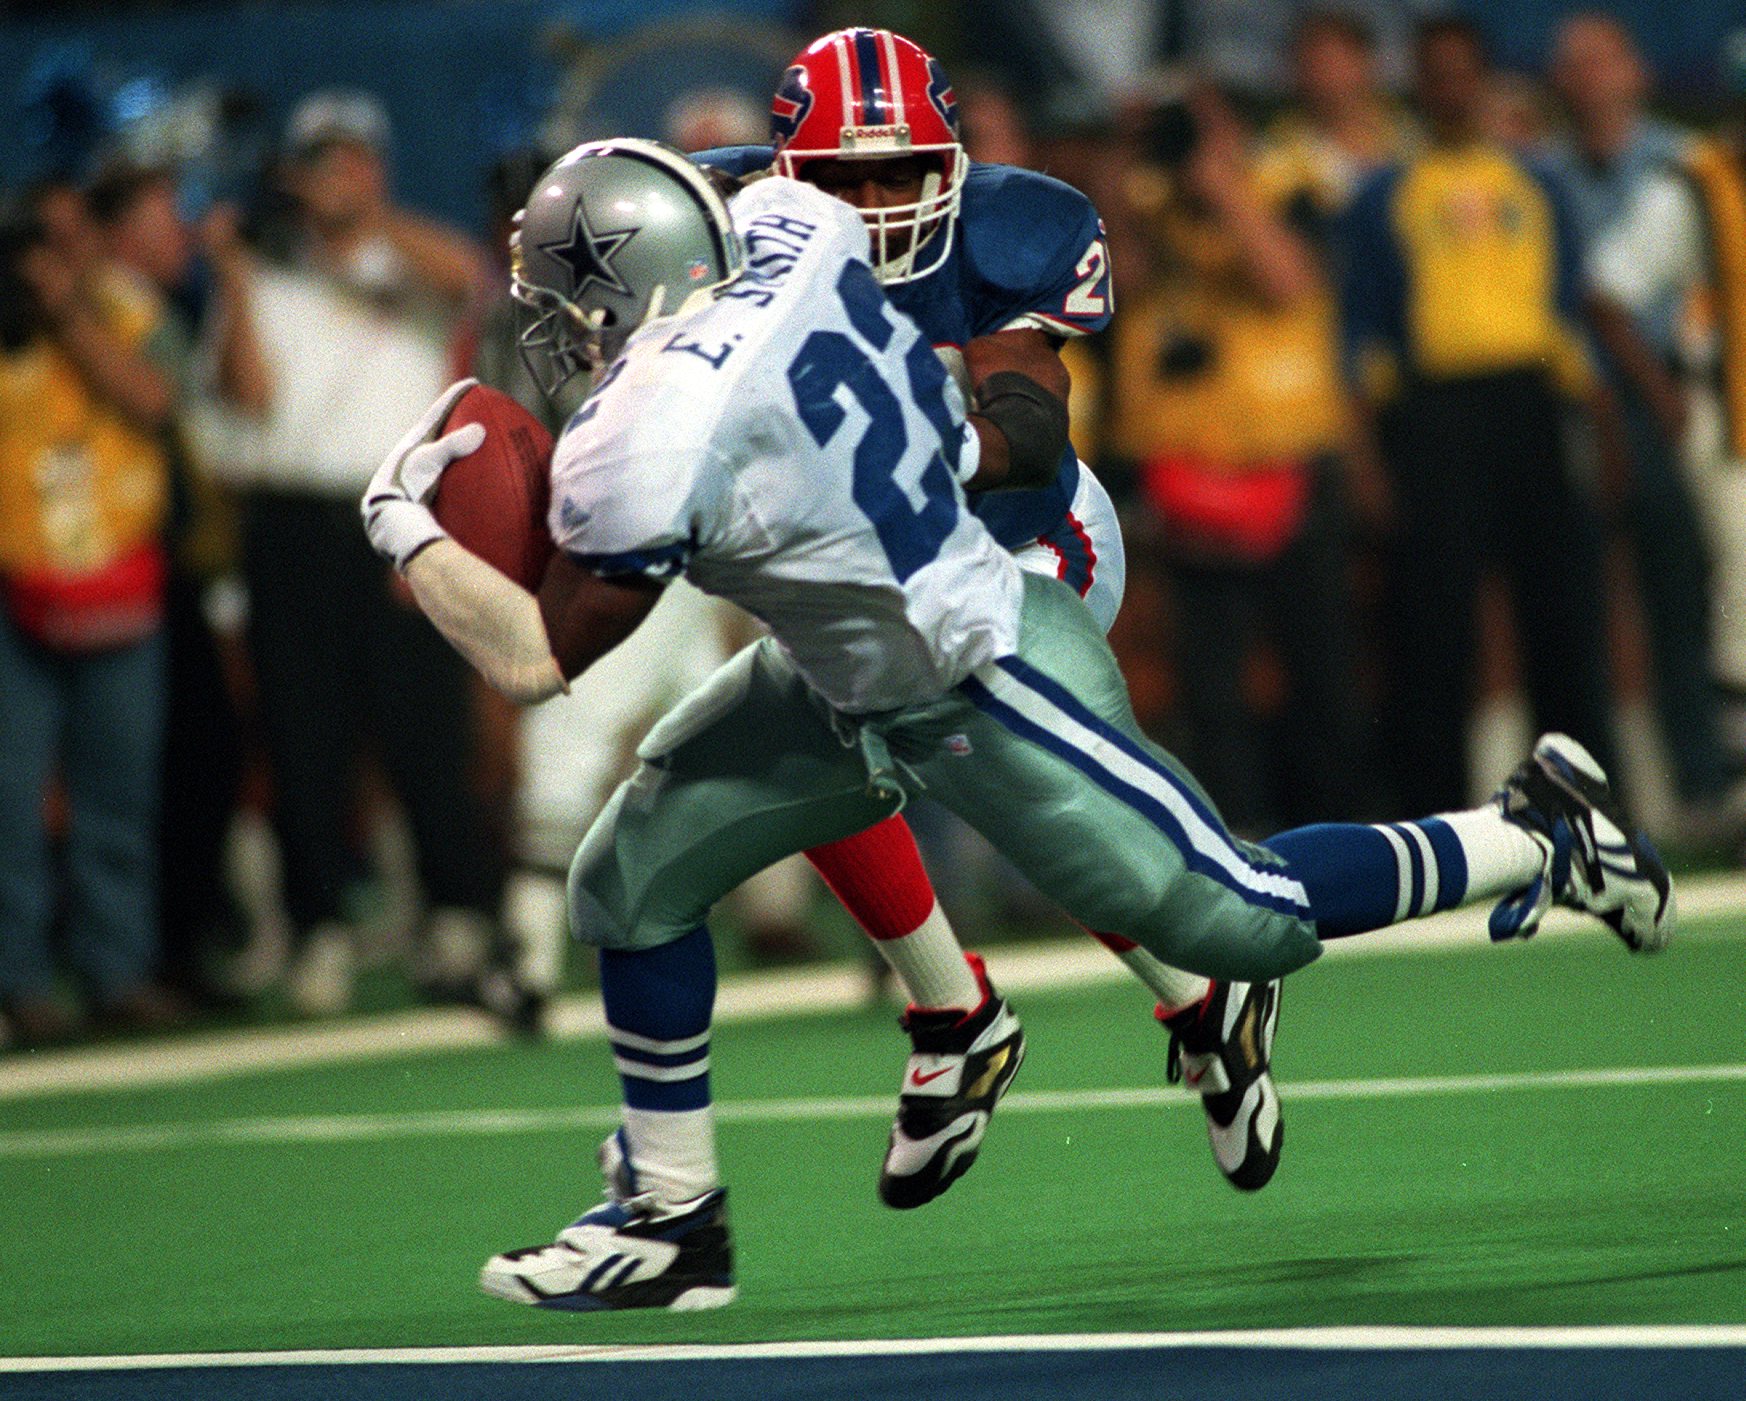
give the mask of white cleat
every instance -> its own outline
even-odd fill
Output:
[[[490,1258],[480,1272],[480,1287],[488,1294],[517,1303],[571,1311],[646,1309],[685,1311],[722,1307],[736,1298],[724,1188],[717,1188],[687,1202],[665,1203],[650,1193],[631,1194],[624,1189],[635,1182],[615,1134],[602,1149],[603,1163],[608,1164],[606,1200],[560,1233],[554,1243],[508,1251]]]
[[[1270,1074],[1270,1055],[1279,1012],[1280,982],[1252,983],[1215,981],[1204,1000],[1166,1017],[1160,1008],[1157,1019],[1172,1032],[1168,1077],[1201,1094],[1213,1156],[1224,1176],[1240,1190],[1255,1191],[1266,1185],[1278,1167],[1284,1137],[1279,1098]]]
[[[1633,952],[1657,952],[1670,941],[1677,921],[1676,901],[1669,873],[1649,839],[1633,827],[1611,792],[1605,773],[1585,748],[1562,733],[1542,735],[1531,756],[1514,771],[1494,797],[1506,819],[1525,829],[1544,850],[1544,868],[1529,887],[1499,903],[1490,919],[1493,940],[1533,935],[1546,909],[1554,902],[1589,912],[1608,924]]]

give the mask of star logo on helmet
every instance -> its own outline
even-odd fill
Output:
[[[614,256],[639,232],[635,227],[596,234],[589,224],[582,204],[579,200],[575,206],[570,234],[566,240],[538,245],[540,250],[567,268],[572,277],[571,298],[582,296],[589,283],[596,283],[611,292],[628,296],[632,291],[613,265]]]

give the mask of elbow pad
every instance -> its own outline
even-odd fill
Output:
[[[1009,444],[1009,475],[1002,485],[1009,488],[1038,488],[1053,482],[1069,444],[1067,406],[1063,401],[1030,377],[1013,371],[1002,371],[990,375],[978,388],[976,413],[996,425]]]

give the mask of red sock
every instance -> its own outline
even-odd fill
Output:
[[[1113,953],[1120,955],[1133,951],[1138,946],[1137,942],[1124,936],[1092,930],[1088,928],[1085,932]]]
[[[860,833],[810,850],[806,854],[825,882],[872,939],[880,940],[900,939],[920,927],[933,909],[936,898],[912,834],[902,816],[895,815]]]

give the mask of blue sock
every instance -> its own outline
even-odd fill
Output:
[[[1263,845],[1288,861],[1291,875],[1304,884],[1320,936],[1325,939],[1361,933],[1462,904],[1468,891],[1468,865],[1461,844],[1450,825],[1435,817],[1409,822],[1373,825],[1319,824],[1291,830],[1268,839]]]
[[[716,968],[712,938],[702,926],[678,940],[653,949],[637,951],[601,950],[599,957],[600,979],[606,1020],[626,1105],[636,1109],[675,1111],[702,1109],[710,1104],[708,1065],[709,1033],[716,983]]]

